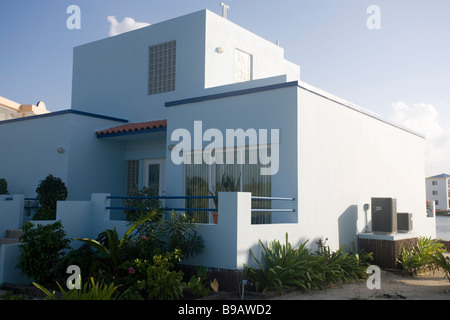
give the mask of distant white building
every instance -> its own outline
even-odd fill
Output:
[[[42,102],[38,102],[37,105],[23,105],[0,96],[0,120],[7,120],[11,119],[27,117],[35,115],[39,115],[49,113],[49,112],[46,108],[45,104]]]
[[[450,210],[450,175],[444,173],[442,174],[426,178],[426,195],[427,201],[435,201],[436,211],[446,211]]]
[[[50,173],[62,179],[67,185],[70,201],[90,200],[92,192],[124,196],[131,185],[158,186],[161,196],[208,196],[208,191],[225,173],[240,181],[240,190],[256,196],[292,198],[288,202],[268,200],[265,211],[252,202],[251,219],[225,224],[237,211],[227,214],[219,212],[219,224],[212,224],[209,213],[195,213],[200,233],[205,240],[205,253],[191,263],[238,270],[250,259],[249,249],[257,250],[260,241],[284,240],[286,231],[292,244],[327,238],[331,248],[357,243],[357,236],[370,226],[370,211],[366,209],[372,197],[391,197],[397,199],[398,211],[411,213],[413,217],[413,234],[436,237],[435,219],[426,216],[424,139],[422,135],[388,121],[361,107],[300,81],[300,67],[285,59],[283,48],[207,10],[203,10],[127,33],[79,46],[74,49],[72,97],[72,109],[21,119],[0,122],[0,141],[0,160],[0,178],[7,178],[10,193],[33,197],[38,183]],[[213,203],[166,199],[168,208],[209,209]],[[242,153],[244,162],[206,163],[207,157],[227,156],[237,160]],[[240,129],[245,139],[233,139],[233,149],[227,148],[229,131],[236,133]],[[251,151],[259,151],[257,162],[250,162]],[[270,165],[274,174],[261,174]],[[248,203],[238,197],[237,208]],[[174,155],[181,157],[185,162],[174,161]],[[189,135],[192,139],[181,138],[180,132]]]

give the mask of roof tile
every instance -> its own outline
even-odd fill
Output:
[[[127,124],[114,127],[100,131],[96,131],[97,135],[104,135],[121,133],[134,132],[152,129],[165,128],[167,127],[167,120],[160,120],[156,121],[153,121],[137,123],[129,123]]]

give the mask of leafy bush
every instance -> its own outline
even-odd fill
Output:
[[[124,202],[125,206],[133,209],[126,210],[127,220],[133,223],[150,213],[153,214],[152,218],[138,225],[134,236],[125,244],[127,256],[124,258],[132,260],[136,258],[145,259],[152,256],[166,252],[172,252],[176,249],[180,249],[183,257],[188,258],[202,252],[204,247],[202,238],[197,234],[193,218],[188,215],[178,214],[173,212],[165,218],[163,215],[164,210],[161,202],[158,198],[146,198],[157,196],[157,189],[144,187],[141,191],[134,187],[129,193],[129,195],[137,198],[125,199]]]
[[[166,218],[162,218],[150,219],[138,227],[136,232],[125,245],[126,249],[124,251],[124,259],[131,260],[138,258],[143,259],[167,252],[172,252],[177,249],[181,251],[181,255],[186,259],[202,252],[204,247],[203,239],[197,233],[195,225],[191,216],[179,214],[173,212]]]
[[[207,273],[205,267],[201,267],[197,269],[197,274],[191,276],[187,283],[187,288],[190,294],[191,295],[195,298],[204,297],[210,294],[210,290],[208,286],[206,286]]]
[[[7,180],[3,178],[1,179],[0,180],[0,195],[4,195],[9,194],[7,189],[8,187]]]
[[[172,300],[181,298],[183,295],[183,291],[186,287],[186,283],[183,282],[183,273],[180,271],[173,271],[174,264],[181,260],[180,251],[176,250],[177,251],[165,253],[164,255],[154,255],[151,261],[138,259],[126,262],[123,266],[128,272],[124,286],[128,289],[119,297],[122,299],[141,299]]]
[[[107,230],[105,231],[107,239],[106,243],[103,244],[96,240],[87,238],[75,238],[75,240],[79,240],[89,245],[98,251],[105,256],[108,262],[108,265],[104,265],[104,267],[112,277],[117,277],[119,274],[119,268],[123,260],[123,256],[122,252],[126,242],[128,241],[132,233],[139,225],[152,218],[156,213],[151,213],[149,214],[133,224],[125,233],[121,240],[119,240],[118,231],[114,228],[114,230]]]
[[[144,198],[147,197],[153,197],[158,196],[158,189],[155,187],[144,187],[140,191],[137,186],[133,186],[128,194],[131,197],[135,197],[137,198],[125,199],[123,201],[125,206],[132,209],[125,210],[127,221],[135,222],[152,212],[157,212],[160,219],[163,211],[162,202],[157,198]]]
[[[70,240],[66,238],[66,234],[60,221],[47,225],[35,225],[28,221],[23,227],[24,234],[20,238],[21,243],[19,246],[21,250],[21,254],[18,265],[22,272],[38,282],[45,283],[49,282],[53,276],[53,271],[55,266],[59,260],[64,254],[64,250],[69,249]]]
[[[314,267],[318,265],[318,261],[320,257],[311,255],[309,249],[306,248],[306,242],[301,244],[298,249],[294,249],[288,241],[288,237],[286,233],[286,245],[281,245],[279,241],[273,241],[267,248],[260,240],[260,244],[263,249],[261,262],[256,258],[251,250],[251,254],[259,266],[259,270],[245,266],[244,267],[250,281],[253,282],[257,291],[261,289],[263,293],[269,290],[276,290],[280,293],[284,288],[298,287],[308,291],[312,285],[319,285],[322,278],[322,274],[316,272]]]
[[[102,257],[98,251],[92,250],[92,247],[86,244],[81,245],[78,249],[72,250],[61,258],[56,265],[54,271],[55,279],[56,281],[65,282],[67,278],[67,267],[71,265],[77,265],[80,269],[81,275],[86,277],[90,277],[94,275],[96,265],[96,261],[102,260]]]
[[[41,206],[41,207],[37,209],[33,217],[33,220],[52,220],[56,219],[57,201],[62,201],[66,200],[68,193],[67,189],[64,183],[61,179],[49,174],[45,179],[41,181],[36,190],[38,200]]]
[[[344,246],[341,246],[337,251],[333,252],[330,249],[326,244],[319,240],[317,243],[319,246],[319,251],[317,254],[325,258],[324,264],[321,264],[324,275],[324,283],[331,284],[339,284],[339,283],[362,279],[367,277],[367,268],[371,259],[372,261],[372,253],[366,253],[363,251],[356,253],[354,249],[350,250]]]
[[[320,254],[312,254],[311,250],[306,247],[308,241],[303,243],[297,248],[293,248],[288,241],[288,236],[286,233],[286,244],[281,245],[279,241],[272,241],[267,248],[260,240],[260,244],[263,249],[261,261],[256,258],[251,250],[251,254],[260,268],[258,269],[245,266],[245,272],[251,282],[253,282],[257,291],[265,292],[269,290],[275,290],[281,293],[283,289],[292,288],[299,288],[305,291],[308,291],[315,287],[322,288],[326,284],[337,284],[348,281],[352,279],[358,279],[367,277],[366,270],[368,265],[367,261],[371,259],[371,254],[365,254],[359,255],[352,253],[346,252],[343,247],[336,252],[332,253],[329,249],[320,252]]]
[[[430,238],[420,237],[416,246],[409,248],[403,247],[400,255],[398,260],[404,270],[417,270],[428,267],[432,267],[436,261],[432,258],[438,253],[442,253],[446,251],[443,244],[437,240],[433,240]]]
[[[96,255],[91,255],[88,259],[93,258],[93,267],[90,271],[90,275],[108,282],[113,282],[119,285],[118,294],[120,299],[177,299],[183,296],[183,292],[188,286],[183,280],[183,273],[175,270],[176,266],[186,254],[191,255],[199,252],[203,247],[202,238],[194,231],[195,226],[189,217],[173,213],[167,219],[163,219],[159,211],[155,210],[133,223],[120,240],[117,230],[106,230],[100,234],[97,240],[85,238],[75,238],[95,249]],[[67,260],[72,262],[74,258],[80,259],[79,254],[74,255]],[[193,290],[199,289],[192,280],[191,283]]]

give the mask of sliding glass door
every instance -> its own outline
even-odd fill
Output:
[[[211,165],[205,163],[201,157],[204,156],[200,153],[190,154],[191,159],[190,164],[185,164],[185,195],[190,196],[204,196],[217,189],[233,191],[251,192],[253,196],[271,197],[271,175],[261,175],[261,163],[252,158],[253,154],[247,149],[242,149],[227,150],[223,155],[224,163],[220,164],[215,163]],[[213,208],[215,203],[207,199],[186,199],[186,208]],[[271,223],[271,212],[254,212],[252,215],[252,224],[267,224]],[[191,213],[197,223],[209,223],[211,216],[209,212],[195,211]],[[270,208],[271,204],[270,200],[254,200],[252,203],[252,208]]]

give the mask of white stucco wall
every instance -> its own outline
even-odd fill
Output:
[[[66,130],[69,126],[70,116],[66,115],[59,117],[44,117],[37,119],[30,120],[30,118],[18,121],[9,121],[0,123],[0,135],[2,138],[0,141],[0,176],[8,181],[8,189],[10,193],[20,194],[24,194],[28,197],[34,196],[36,188],[40,180],[42,180],[49,174],[59,177],[67,183],[68,163],[68,153],[59,154],[56,148],[63,147],[67,148],[67,144],[70,139],[68,130]]]
[[[235,50],[237,49],[252,55],[252,70],[253,80],[266,78],[286,74],[288,81],[300,80],[300,67],[284,59],[284,49],[274,43],[262,38],[255,34],[207,10],[206,19],[205,77],[205,87],[207,88],[234,83],[235,59]],[[222,53],[218,53],[218,48],[224,49]]]
[[[284,59],[284,49],[207,10],[197,12],[116,36],[79,46],[74,49],[72,96],[72,108],[78,110],[128,119],[131,122],[166,119],[165,102],[205,95],[205,89],[234,83],[234,52],[236,47],[253,55],[253,80],[286,75],[288,80],[298,80],[300,76],[300,67]],[[152,95],[148,95],[149,77],[149,46],[176,40],[176,82],[175,91]],[[221,54],[216,51],[217,47],[222,47],[226,50]]]
[[[413,213],[413,234],[419,236],[436,237],[435,219],[426,216],[424,172],[424,140],[421,136],[389,123],[351,104],[317,90],[301,82],[299,86],[291,87],[168,107],[168,146],[172,131],[178,128],[185,128],[193,133],[193,121],[203,120],[203,131],[209,128],[217,128],[223,132],[227,129],[270,128],[280,128],[280,170],[272,179],[272,196],[295,197],[295,213],[273,213],[274,223],[283,223],[278,225],[250,226],[239,240],[248,248],[259,249],[258,239],[268,242],[277,239],[284,242],[285,232],[289,232],[290,243],[297,244],[308,240],[311,247],[315,247],[315,241],[328,239],[327,243],[335,250],[342,245],[357,246],[357,234],[364,231],[366,226],[364,204],[371,204],[371,197],[392,197],[397,199],[398,212]],[[167,176],[168,194],[183,194],[183,168],[171,163],[169,150],[167,156]],[[371,213],[369,208],[367,219],[370,227]],[[247,259],[245,253],[239,253],[242,261]]]
[[[167,145],[179,143],[171,141],[172,131],[181,128],[191,131],[192,147],[194,142],[194,121],[201,120],[204,133],[207,129],[214,128],[220,130],[225,138],[226,129],[256,129],[267,129],[270,138],[270,129],[280,129],[279,160],[279,169],[277,174],[272,177],[272,184],[273,196],[284,197],[297,197],[297,163],[296,159],[297,147],[297,92],[296,87],[289,87],[206,101],[179,105],[167,108],[168,118]],[[183,165],[176,165],[172,163],[170,151],[167,149],[166,160],[166,195],[184,195],[184,172]],[[296,213],[277,213],[272,216],[275,223],[279,220],[288,221],[297,221]],[[203,142],[204,149],[210,142]],[[280,204],[280,209],[285,204]]]
[[[72,96],[72,108],[79,110],[124,118],[134,122],[165,119],[164,101],[175,100],[193,94],[199,94],[204,87],[204,49],[205,11],[200,11],[182,17],[154,24],[150,26],[74,48]],[[149,95],[149,47],[172,40],[176,40],[177,55],[176,60],[176,91],[153,95]]]
[[[95,131],[118,125],[116,121],[70,113],[54,114],[47,116],[40,116],[27,118],[19,121],[0,122],[0,136],[4,138],[0,142],[0,176],[8,181],[8,189],[10,193],[23,194],[27,197],[34,197],[37,186],[49,173],[61,178],[68,188],[68,199],[75,200],[82,200],[89,199],[92,192],[110,192],[116,194],[125,194],[126,175],[125,148],[123,144],[112,141],[100,141],[95,136]],[[64,153],[58,153],[57,148],[64,147]]]
[[[342,243],[350,244],[356,241],[356,232],[364,231],[365,223],[363,205],[371,202],[371,197],[388,197],[397,198],[397,211],[413,213],[413,232],[423,236],[436,237],[435,219],[426,217],[424,146],[423,138],[305,89],[311,87],[301,83],[305,88],[299,88],[299,111],[298,116],[299,138],[298,160],[299,172],[299,225],[310,226],[306,232],[309,238],[319,237],[323,239],[328,238],[329,244],[335,247]],[[371,218],[369,209],[368,216],[369,224]]]

